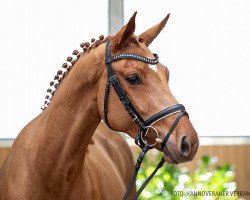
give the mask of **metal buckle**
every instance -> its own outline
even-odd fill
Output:
[[[136,114],[132,120],[135,122],[138,118]]]
[[[109,77],[109,81],[113,84],[111,85],[117,85],[115,84],[119,83],[119,81],[117,75],[111,75],[113,76]]]
[[[146,141],[144,137],[147,136],[148,133],[150,128],[153,129],[156,134],[156,138],[159,138],[159,134],[157,130],[157,129],[150,125],[151,126],[147,126],[146,128],[146,132],[147,133],[143,134],[144,133],[143,129],[140,133],[140,137],[142,141],[144,144],[148,144],[150,148],[151,149],[155,147],[158,143],[156,142],[152,144],[150,144]]]

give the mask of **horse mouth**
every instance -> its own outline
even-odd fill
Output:
[[[196,155],[197,149],[195,151],[191,150],[190,154],[187,156],[180,152],[178,145],[171,144],[171,141],[168,145],[163,148],[164,157],[165,161],[171,164],[178,164],[192,161]]]
[[[165,161],[169,163],[170,164],[177,164],[181,163],[179,156],[172,152],[169,148],[165,146],[163,150],[164,156]]]

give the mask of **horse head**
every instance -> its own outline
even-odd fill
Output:
[[[178,103],[176,99],[171,92],[169,86],[169,72],[168,68],[159,62],[157,54],[153,54],[148,47],[162,30],[168,20],[169,14],[158,24],[149,29],[138,36],[134,35],[135,27],[135,13],[124,27],[115,35],[109,38],[106,45],[105,56],[105,61],[107,68],[100,79],[97,99],[98,107],[101,116],[108,125],[113,129],[124,132],[136,139],[141,147],[148,143],[152,149],[154,147],[164,152],[164,159],[170,163],[179,163],[189,161],[193,159],[197,151],[199,145],[199,141],[197,134],[190,121],[187,113],[182,105]]]

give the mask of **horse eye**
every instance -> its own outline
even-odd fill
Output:
[[[131,75],[127,77],[126,78],[127,82],[132,85],[138,84],[141,83],[141,80],[139,76],[135,74],[134,74],[132,75]]]

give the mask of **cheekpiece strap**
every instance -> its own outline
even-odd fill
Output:
[[[108,119],[108,99],[110,88],[110,84],[112,85],[119,98],[121,102],[132,119],[140,128],[141,129],[145,129],[144,121],[142,118],[130,102],[125,92],[122,87],[118,78],[115,72],[112,67],[112,62],[116,61],[120,59],[131,58],[133,60],[132,55],[136,56],[136,59],[145,62],[142,60],[147,60],[147,62],[154,63],[156,62],[156,59],[152,59],[152,60],[142,56],[128,53],[129,54],[119,54],[115,56],[111,57],[111,52],[109,47],[110,45],[110,41],[107,41],[105,55],[105,61],[107,68],[107,80],[104,99],[104,120],[108,126],[112,129],[109,124]],[[158,57],[156,55],[157,59],[158,61]]]

